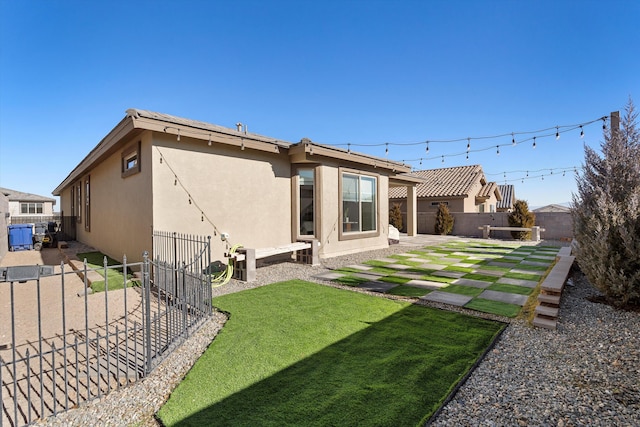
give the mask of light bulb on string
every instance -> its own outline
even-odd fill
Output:
[[[498,157],[500,154],[499,146],[497,145],[496,144],[497,152]]]
[[[420,158],[420,163],[418,164],[422,165],[422,158]]]
[[[442,155],[442,161],[440,162],[444,163],[444,155]]]
[[[580,133],[580,138],[584,138],[584,132],[583,127],[584,126],[580,125],[581,132]]]
[[[201,222],[204,222],[204,215],[201,211]]]
[[[178,129],[177,137],[177,141],[180,141],[180,129]]]
[[[469,160],[469,155],[470,154],[466,153],[466,160]]]
[[[550,174],[553,175],[553,169],[550,169]]]
[[[163,162],[163,159],[161,155],[159,160],[160,164],[164,163]]]
[[[515,137],[513,132],[512,135],[512,145],[515,146],[516,144],[516,142]]]
[[[348,154],[352,154],[351,153],[350,145],[352,144],[348,143],[348,151],[347,149]]]
[[[243,139],[241,141],[241,147],[240,147],[243,152],[245,149],[245,145]]]
[[[468,139],[467,150],[468,153],[470,150],[470,138],[466,138]]]
[[[385,154],[385,156],[388,155],[389,151],[388,145],[390,144],[386,143]]]
[[[190,195],[189,196],[188,202],[191,206],[192,202]]]
[[[177,176],[174,175],[174,186],[178,185],[177,184]]]
[[[560,139],[559,128],[560,127],[556,126],[556,136],[555,134],[556,140],[559,140]]]
[[[602,118],[603,122],[602,129],[605,130],[606,130],[606,117],[604,117]]]
[[[212,144],[211,134],[209,134],[208,145],[209,146],[213,145]]]
[[[565,176],[565,172],[567,171],[563,171],[563,176],[562,174],[563,178]]]
[[[429,141],[426,141],[426,152],[428,155],[429,151]]]
[[[528,171],[526,171],[526,177],[530,176],[528,175]]]
[[[535,150],[536,146],[536,138],[534,135],[533,140],[533,147]]]

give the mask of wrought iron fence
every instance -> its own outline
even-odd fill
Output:
[[[0,400],[2,404],[0,427],[25,425],[75,407],[132,383],[147,375],[175,348],[209,318],[212,312],[210,276],[203,266],[206,261],[193,256],[191,264],[183,261],[181,251],[170,261],[164,260],[161,251],[152,262],[146,254],[142,262],[128,264],[125,257],[122,265],[108,266],[106,258],[102,267],[94,267],[84,262],[78,270],[65,266],[25,266],[0,268],[0,293],[4,302],[0,314]],[[208,253],[207,240],[175,235],[175,246],[186,245],[192,254]],[[115,270],[121,272],[120,279],[101,279]],[[104,280],[104,291],[92,292],[92,284],[97,290],[100,279]]]

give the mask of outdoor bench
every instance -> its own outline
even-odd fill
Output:
[[[305,263],[315,265],[319,264],[318,247],[318,241],[314,239],[310,240],[300,241],[281,246],[253,249],[255,248],[241,248],[237,249],[237,253],[231,257],[234,268],[234,278],[249,282],[256,280],[256,261],[258,260],[289,253],[295,253],[297,262]]]
[[[533,320],[533,325],[539,327],[555,330],[559,313],[561,295],[575,258],[575,256],[571,256],[571,247],[563,248],[558,253],[556,263],[543,281],[540,286],[541,291],[538,297],[538,305],[535,309],[535,316]]]
[[[477,228],[483,231],[483,238],[488,239],[490,235],[490,232],[494,230],[499,231],[532,231],[531,238],[532,241],[540,241],[540,232],[546,230],[538,226],[530,227],[532,228],[524,227],[509,227],[497,226],[484,225]]]

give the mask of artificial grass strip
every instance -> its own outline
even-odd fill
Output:
[[[401,285],[396,287],[395,287],[388,291],[387,294],[410,297],[420,297],[426,295],[432,291],[427,289],[410,286],[405,286]]]
[[[367,279],[348,275],[347,276],[343,276],[335,279],[333,280],[343,285],[356,287],[362,284],[363,283],[370,281],[372,279]]]
[[[123,289],[125,286],[126,280],[124,276],[122,267],[117,268],[107,268],[106,273],[106,280],[94,281],[91,282],[91,288],[93,292],[103,292],[106,287],[106,283],[108,283],[108,289],[111,290]],[[107,266],[121,266],[120,262],[109,257],[98,251],[93,252],[77,253],[77,257],[84,262],[86,260],[88,269],[93,269],[103,277],[105,277],[104,261],[106,256]],[[137,284],[136,283],[130,281],[126,284],[129,288]],[[128,273],[127,279],[132,277],[132,275]]]
[[[518,305],[485,299],[479,298],[475,298],[464,306],[466,308],[507,317],[516,317],[522,308],[522,307]]]
[[[445,292],[463,295],[475,297],[481,294],[485,289],[467,286],[451,284],[447,286],[440,289],[440,290]]]
[[[515,294],[523,295],[527,295],[531,294],[534,289],[532,288],[509,284],[495,283],[486,288],[489,290],[504,292]]]
[[[501,277],[497,276],[487,275],[475,273],[468,273],[470,274],[466,274],[461,278],[476,280],[489,282],[493,282],[497,281]]]
[[[231,314],[223,329],[156,415],[165,426],[289,426],[317,426],[340,425],[378,426],[418,425],[428,419],[504,326],[500,323],[402,302],[355,293],[301,281],[288,281],[214,298],[214,305]]]
[[[525,280],[534,281],[538,281],[540,280],[542,276],[537,274],[529,274],[510,272],[508,272],[503,275],[503,277],[508,278]]]

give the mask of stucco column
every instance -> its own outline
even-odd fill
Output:
[[[406,227],[408,236],[415,236],[417,233],[417,205],[416,186],[412,185],[407,186],[407,222]]]

